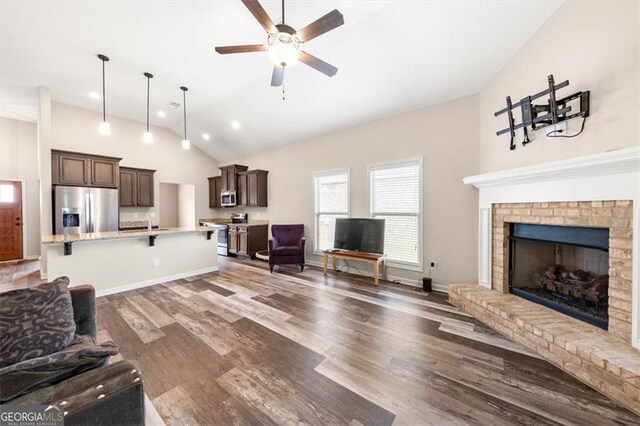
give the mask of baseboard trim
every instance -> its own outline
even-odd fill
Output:
[[[387,280],[414,287],[421,288],[422,286],[422,282],[417,280],[412,280],[405,277],[401,277],[393,275],[387,275]],[[448,293],[449,291],[448,285],[444,284],[432,283],[432,289],[439,292]],[[323,269],[323,264],[320,262],[306,260],[305,264]],[[353,274],[373,278],[373,273],[365,270],[362,274]]]
[[[39,260],[41,256],[37,255],[28,255],[30,256],[26,256],[19,259],[14,259],[2,261],[0,261],[0,264],[10,263],[14,262],[18,262],[30,260]]]
[[[215,266],[186,272],[172,275],[164,276],[145,281],[127,284],[107,289],[97,290],[96,293],[96,297],[100,297],[146,287],[173,280],[185,278],[206,273],[215,272],[219,271],[219,266]]]

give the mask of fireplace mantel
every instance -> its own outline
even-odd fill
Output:
[[[478,279],[480,285],[491,288],[493,270],[492,266],[494,205],[498,204],[605,201],[618,200],[628,200],[632,201],[632,287],[632,321],[631,344],[640,349],[640,147],[636,147],[574,158],[468,177],[464,179],[464,183],[472,185],[479,189],[479,256]]]
[[[637,173],[640,169],[640,147],[635,147],[598,154],[578,157],[572,159],[556,161],[547,163],[472,176],[464,178],[463,182],[480,188],[504,185],[514,185],[524,183],[546,182],[555,180],[608,175],[633,172]]]

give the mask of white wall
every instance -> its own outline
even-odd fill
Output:
[[[38,106],[37,137],[37,157],[33,160],[37,162],[39,183],[39,211],[40,235],[51,235],[53,226],[52,216],[51,165],[51,135],[52,131],[51,114],[51,93],[50,89],[43,87],[39,87]],[[47,257],[42,255],[43,249],[41,243],[41,277],[45,279],[47,268]]]
[[[153,126],[154,143],[150,146],[142,143],[141,138],[145,128],[144,124],[135,121],[107,115],[107,119],[111,124],[112,132],[110,136],[102,136],[96,131],[101,118],[100,113],[58,103],[52,103],[52,148],[95,154],[122,157],[121,166],[155,169],[155,207],[150,209],[140,208],[122,209],[121,220],[145,219],[150,215],[155,216],[159,203],[159,182],[170,182],[178,184],[190,184],[195,186],[195,212],[193,221],[195,225],[195,216],[206,217],[211,215],[208,198],[208,184],[207,177],[219,173],[217,161],[192,145],[191,150],[183,150],[180,145],[181,137],[167,129]],[[158,225],[158,218],[154,216],[153,223]]]
[[[314,234],[313,197],[313,172],[346,167],[350,169],[350,208],[352,217],[369,217],[369,208],[367,164],[421,156],[424,162],[424,216],[423,257],[426,268],[431,259],[438,264],[433,276],[435,283],[444,284],[473,281],[477,279],[477,194],[472,188],[462,184],[462,178],[479,172],[478,111],[478,98],[473,96],[418,110],[240,158],[229,162],[269,171],[269,208],[245,209],[253,219],[267,219],[272,223],[304,223],[308,249],[306,258],[320,263],[321,258],[312,254]],[[414,283],[428,274],[391,268],[389,274]],[[218,210],[217,216],[228,215],[230,210]],[[357,265],[362,270],[368,269],[363,265]]]
[[[640,2],[602,1],[598,2],[569,1],[564,3],[499,73],[481,93],[480,99],[481,145],[481,169],[483,173],[591,154],[640,145],[640,70],[639,65],[640,41]],[[508,126],[506,115],[494,117],[493,113],[505,107],[505,98],[508,94],[515,101],[546,88],[548,74],[553,74],[557,83],[569,79],[570,85],[558,92],[562,97],[581,90],[591,90],[591,115],[586,121],[584,134],[572,139],[546,139],[544,128],[536,132],[536,140],[525,147],[521,146],[522,132],[517,131],[518,148],[514,151],[509,151],[509,135],[496,136],[495,132]],[[581,118],[570,120],[568,134],[574,134],[579,130]],[[540,98],[537,103],[546,102],[547,98]]]
[[[204,273],[218,270],[217,247],[217,235],[213,234],[211,239],[207,241],[205,232],[191,232],[187,233],[158,235],[153,247],[148,246],[148,238],[143,237],[79,242],[73,244],[73,255],[64,256],[64,248],[62,244],[44,244],[43,257],[47,257],[49,266],[48,275],[50,279],[64,275],[69,277],[71,285],[91,284],[95,287],[97,296],[105,295]]]
[[[22,180],[23,214],[23,225],[26,235],[23,244],[23,257],[28,258],[37,258],[40,254],[40,226],[37,152],[37,129],[35,123],[0,117],[0,179],[13,180]]]
[[[178,184],[159,182],[159,207],[158,211],[159,227],[163,228],[172,227],[178,227]]]
[[[178,196],[178,227],[193,227],[197,221],[195,209],[195,190],[194,185],[184,184],[180,184],[178,187],[177,198]]]

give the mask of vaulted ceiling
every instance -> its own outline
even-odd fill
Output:
[[[107,113],[144,122],[146,113],[146,70],[156,76],[151,82],[151,123],[182,133],[182,109],[167,108],[170,102],[182,103],[181,84],[189,87],[187,100],[189,140],[218,160],[223,160],[479,92],[560,5],[562,1],[467,1],[287,1],[287,23],[299,28],[337,7],[344,15],[345,25],[305,44],[305,50],[340,68],[337,75],[331,79],[300,63],[287,71],[285,78],[286,100],[282,100],[281,90],[270,86],[272,66],[265,52],[221,56],[212,49],[217,45],[265,43],[266,33],[240,1],[210,2],[3,2],[0,6],[0,92],[3,110],[27,117],[35,106],[29,99],[38,85],[51,88],[54,101],[100,111],[102,101],[90,98],[88,93],[101,90],[101,65],[95,54],[104,53],[112,59],[107,65]],[[276,23],[280,18],[280,1],[263,1],[265,9]],[[240,122],[240,129],[232,129],[231,121]],[[166,112],[166,118],[157,117],[158,110]]]

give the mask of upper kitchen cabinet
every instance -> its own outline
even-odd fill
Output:
[[[120,170],[120,184],[119,193],[120,207],[154,207],[154,176],[155,170],[121,167]]]
[[[209,207],[214,208],[221,207],[221,195],[222,187],[221,176],[214,177],[208,177],[209,185]]]
[[[80,186],[89,186],[107,188],[117,188],[119,181],[119,163],[121,158],[103,156],[71,152],[66,151],[52,150],[52,184],[57,185]]]
[[[120,207],[135,207],[137,204],[137,173],[133,170],[124,168],[120,168],[119,203]]]
[[[267,179],[268,171],[264,170],[251,170],[240,173],[239,182],[242,182],[241,188],[244,189],[244,194],[239,193],[238,200],[244,200],[244,205],[251,207],[268,207],[268,200]]]
[[[246,206],[248,202],[247,183],[247,177],[246,172],[238,172],[237,183],[236,200],[238,206]]]
[[[221,175],[221,191],[237,191],[237,179],[238,173],[246,171],[249,168],[246,166],[234,164],[226,166],[220,167]]]

